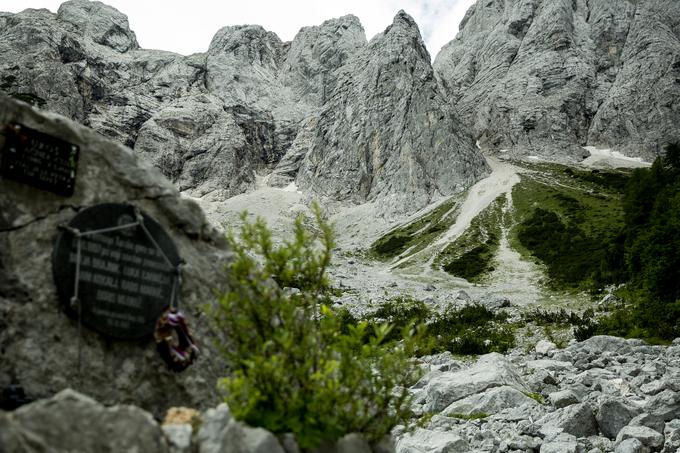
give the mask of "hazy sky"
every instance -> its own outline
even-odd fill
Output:
[[[343,0],[325,1],[303,0],[113,0],[105,0],[104,3],[111,5],[128,16],[131,27],[143,48],[167,50],[185,54],[206,51],[213,36],[218,29],[225,25],[258,24],[275,33],[284,41],[291,40],[302,26],[317,25],[327,19],[351,13],[359,17],[365,29],[368,39],[385,29],[391,22],[398,10],[402,9],[414,17],[419,26],[429,51],[433,58],[444,44],[453,39],[457,33],[459,24],[468,8],[476,0]],[[56,13],[62,0],[0,0],[0,11],[17,12],[27,8],[46,8]]]

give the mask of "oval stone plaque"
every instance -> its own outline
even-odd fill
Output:
[[[120,339],[136,339],[150,335],[154,330],[155,324],[164,309],[170,305],[175,283],[175,298],[180,290],[175,270],[181,261],[173,241],[158,223],[142,212],[144,225],[152,237],[153,242],[141,226],[134,226],[115,231],[87,234],[93,231],[134,224],[136,220],[135,207],[127,204],[100,204],[81,211],[72,219],[68,226],[82,232],[79,272],[78,295],[82,308],[81,319],[83,324],[105,335]],[[58,235],[52,257],[53,274],[59,297],[68,313],[77,317],[79,310],[70,303],[74,294],[77,262],[77,240],[73,232],[62,230]]]

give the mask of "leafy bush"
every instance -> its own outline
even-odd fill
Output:
[[[428,326],[427,332],[433,340],[433,352],[442,352],[447,350],[453,353],[466,355],[477,354],[485,354],[491,352],[505,352],[514,346],[514,333],[511,327],[506,324],[507,315],[503,313],[494,313],[482,305],[474,304],[460,308],[449,307],[441,314],[436,315],[433,321]]]
[[[235,255],[230,274],[231,288],[219,297],[218,304],[208,310],[217,327],[224,333],[220,350],[231,365],[230,374],[218,382],[226,400],[236,418],[276,433],[293,432],[302,449],[315,447],[326,441],[331,442],[350,432],[360,432],[370,441],[378,440],[409,415],[409,395],[406,389],[419,377],[419,370],[410,358],[422,332],[414,331],[413,324],[405,325],[399,335],[399,343],[386,340],[393,330],[390,324],[360,322],[348,324],[347,313],[336,313],[327,306],[329,285],[326,270],[330,263],[333,244],[331,228],[322,219],[319,208],[314,208],[318,229],[315,234],[305,228],[300,217],[295,223],[293,239],[275,246],[270,231],[261,219],[249,224],[244,213],[240,240],[230,234],[228,238]]]
[[[569,324],[576,326],[580,326],[591,322],[594,316],[594,311],[591,309],[586,309],[582,315],[572,311],[568,311],[563,308],[554,311],[537,308],[526,312],[522,314],[522,320],[526,322],[531,322],[540,325],[558,324],[562,325]]]
[[[430,318],[432,312],[423,301],[404,296],[398,296],[381,304],[377,310],[370,316],[374,320],[382,320],[390,323],[400,329],[412,324],[423,324]],[[399,332],[395,329],[392,333],[398,335]]]

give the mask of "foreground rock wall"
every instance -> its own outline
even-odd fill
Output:
[[[514,351],[506,356],[494,353],[485,355],[472,362],[456,359],[448,353],[420,358],[426,374],[413,388],[415,419],[422,414],[420,425],[409,431],[398,425],[393,431],[398,453],[511,452],[601,453],[648,452],[676,453],[680,447],[680,389],[678,361],[680,357],[680,339],[670,346],[650,346],[641,341],[600,336],[560,349],[546,340],[538,342],[534,351]],[[273,434],[261,428],[253,428],[235,420],[224,403],[201,413],[181,407],[167,414],[162,427],[147,413],[134,406],[122,405],[107,407],[68,388],[51,398],[24,406],[11,413],[0,412],[0,450],[29,452],[112,451],[197,452],[288,453],[299,452],[293,436]],[[387,453],[396,451],[391,438],[370,447],[358,434],[349,434],[333,445],[324,446],[316,451],[328,453],[362,452]]]
[[[201,314],[200,305],[214,301],[214,290],[225,284],[227,277],[223,269],[230,257],[224,239],[209,226],[200,208],[193,202],[181,197],[177,189],[156,168],[129,149],[59,115],[38,112],[26,104],[0,97],[0,129],[10,122],[17,122],[80,146],[80,157],[74,195],[67,198],[4,178],[0,180],[0,389],[12,384],[21,384],[32,398],[49,396],[68,386],[87,393],[106,403],[130,402],[157,413],[172,405],[188,404],[200,407],[217,402],[215,386],[217,377],[224,372],[224,365],[214,353],[207,322]],[[67,223],[82,209],[96,203],[133,203],[147,213],[163,226],[176,245],[180,255],[186,262],[180,305],[188,317],[202,351],[199,361],[182,374],[171,372],[157,354],[153,338],[136,341],[111,341],[84,327],[79,336],[78,322],[66,315],[58,299],[52,276],[51,256],[59,225]],[[82,348],[82,358],[78,372],[78,349]],[[6,138],[0,134],[0,154]]]
[[[300,452],[294,437],[289,434],[278,437],[264,429],[251,427],[235,420],[227,406],[223,404],[202,413],[184,408],[176,408],[174,420],[170,412],[162,426],[148,413],[133,405],[116,405],[108,408],[93,399],[70,389],[66,389],[53,397],[30,404],[10,413],[0,412],[0,451],[30,453],[68,453],[76,451],[91,452],[212,453],[234,452],[243,453],[291,453]],[[389,439],[372,446],[357,434],[348,434],[332,445],[325,445],[310,453],[394,453],[394,443]]]
[[[451,101],[484,146],[497,150],[508,149],[519,153],[578,158],[584,153],[579,146],[590,145],[616,149],[632,155],[653,158],[663,145],[680,139],[680,133],[675,126],[680,117],[680,4],[673,0],[650,0],[641,2],[628,0],[479,0],[467,13],[457,37],[443,48],[434,63],[439,78],[446,88]]]

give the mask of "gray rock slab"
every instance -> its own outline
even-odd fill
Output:
[[[400,453],[452,453],[465,452],[469,451],[469,444],[462,436],[452,431],[440,432],[442,431],[432,431],[420,428],[418,428],[412,433],[408,433],[402,436],[397,443],[397,451]]]
[[[607,437],[611,439],[616,438],[620,430],[627,425],[634,418],[641,413],[641,409],[630,404],[619,398],[606,397],[599,403],[596,416],[597,422],[602,433]]]
[[[585,450],[578,444],[575,436],[563,433],[553,439],[540,445],[540,453],[581,453]]]
[[[661,448],[664,443],[664,435],[650,428],[642,426],[626,426],[619,432],[616,438],[617,445],[619,444],[627,439],[637,439],[645,446],[654,450]]]
[[[551,393],[548,395],[548,399],[552,405],[559,409],[570,405],[579,403],[580,401],[577,395],[573,391],[569,389]]]
[[[439,412],[452,403],[468,396],[482,392],[490,388],[504,386],[511,386],[520,390],[525,390],[524,383],[517,371],[510,361],[499,353],[492,353],[480,357],[477,362],[467,369],[454,372],[446,372],[432,379],[426,387],[426,400],[425,411]]]
[[[20,434],[31,433],[23,439],[29,446],[28,451],[40,451],[40,444],[48,445],[48,451],[63,453],[75,451],[141,451],[168,452],[168,447],[161,429],[150,413],[144,411],[135,406],[121,405],[107,407],[88,397],[70,389],[65,389],[51,398],[34,402],[18,409],[9,416],[15,426],[21,427]],[[25,451],[8,449],[0,445],[1,451]],[[0,437],[4,443],[7,434]]]
[[[537,424],[541,425],[546,432],[551,432],[556,429],[580,438],[592,435],[597,434],[598,430],[597,423],[591,407],[586,403],[571,405],[548,414],[537,421]]]
[[[517,407],[524,405],[534,406],[539,404],[535,400],[513,387],[507,386],[501,386],[488,389],[482,393],[475,394],[454,402],[443,410],[442,414],[463,414],[467,415],[483,413],[488,414],[495,414],[505,409]]]
[[[615,449],[615,453],[644,453],[649,450],[647,450],[640,440],[634,438],[630,438],[623,441],[617,445]]]

